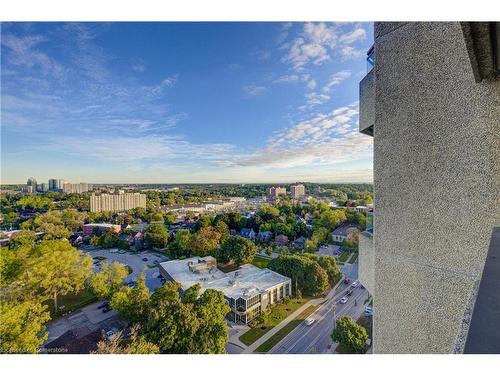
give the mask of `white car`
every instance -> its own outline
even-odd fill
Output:
[[[339,302],[342,304],[346,304],[348,300],[348,299],[347,297],[343,297]]]
[[[359,281],[356,281],[351,284],[352,288],[356,288],[359,284]]]
[[[113,253],[118,253],[119,250],[117,249],[112,249],[108,252]]]
[[[309,318],[305,320],[305,325],[308,326],[312,325],[315,321],[315,319],[311,318]]]
[[[373,315],[373,309],[371,307],[367,306],[365,309],[364,315],[368,317]]]

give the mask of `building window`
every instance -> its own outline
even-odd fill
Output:
[[[278,299],[278,288],[275,288],[273,291],[273,302],[276,302]]]
[[[290,284],[287,283],[285,286],[285,296],[289,296],[290,294]]]

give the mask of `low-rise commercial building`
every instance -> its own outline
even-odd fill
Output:
[[[159,264],[159,271],[166,280],[180,283],[183,291],[196,284],[201,284],[201,293],[207,289],[214,289],[222,292],[231,310],[227,318],[233,322],[246,324],[257,317],[271,305],[291,295],[291,279],[268,269],[261,269],[250,264],[243,265],[236,271],[225,273],[218,269],[216,259],[210,256],[202,258],[196,257],[187,259],[164,262]]]

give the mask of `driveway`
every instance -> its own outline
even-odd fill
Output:
[[[335,252],[341,247],[337,245],[328,244],[328,245],[321,245],[317,252],[317,255],[324,255],[335,256]]]
[[[135,281],[141,273],[144,273],[146,277],[146,284],[151,292],[162,285],[160,279],[158,278],[159,272],[155,260],[159,263],[168,260],[166,256],[148,251],[144,251],[139,253],[124,252],[126,253],[110,252],[119,249],[89,249],[88,247],[82,250],[93,257],[100,256],[107,257],[104,261],[113,262],[115,261],[131,267],[132,273],[126,278],[125,282]],[[143,261],[142,258],[147,258],[147,261]],[[98,266],[95,270],[99,270]]]

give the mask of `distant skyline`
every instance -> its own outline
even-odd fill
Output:
[[[30,176],[44,182],[50,178],[62,178],[72,182],[109,183],[271,183],[313,182],[348,183],[372,182],[372,138],[358,134],[358,83],[366,73],[366,52],[373,42],[372,23],[2,23],[1,38],[1,173],[2,183],[25,183]]]

